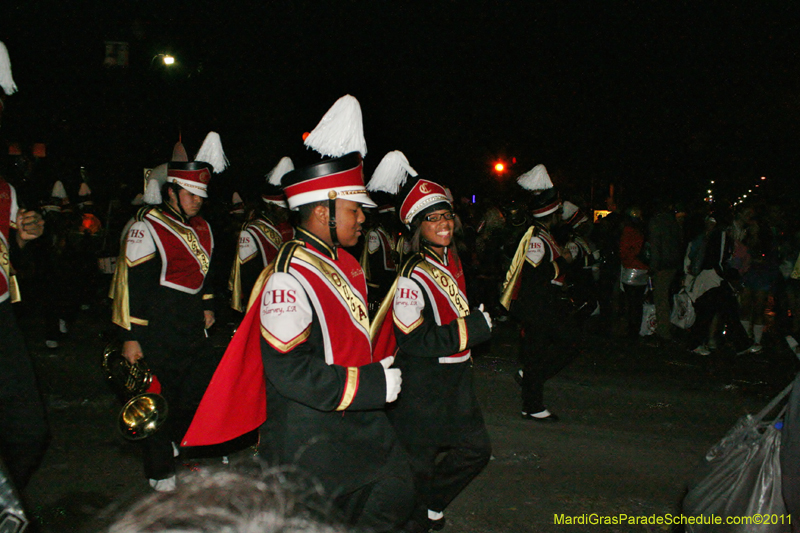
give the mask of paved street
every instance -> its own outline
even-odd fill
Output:
[[[701,455],[744,413],[757,411],[792,378],[799,365],[784,345],[769,337],[764,355],[734,361],[713,355],[705,359],[676,348],[656,348],[592,336],[574,363],[548,384],[546,391],[547,406],[563,418],[558,424],[542,425],[519,419],[518,387],[512,377],[516,367],[515,329],[508,323],[498,324],[492,344],[475,358],[477,384],[494,450],[492,462],[447,512],[447,533],[570,531],[604,532],[643,531],[643,526],[582,526],[557,524],[554,517],[597,513],[601,515],[662,515],[678,512],[680,499]],[[118,436],[115,419],[120,406],[106,384],[99,364],[104,343],[101,329],[105,326],[85,312],[79,315],[58,351],[47,350],[29,314],[22,318],[48,402],[54,438],[44,463],[29,487],[30,505],[44,533],[96,531],[107,521],[104,509],[114,501],[125,502],[150,490],[142,476],[138,450]],[[225,343],[218,331],[216,344]]]

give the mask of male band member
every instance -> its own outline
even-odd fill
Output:
[[[290,158],[284,156],[268,176],[266,185],[261,197],[261,202],[252,212],[249,220],[243,225],[238,238],[236,253],[229,280],[229,288],[232,294],[231,307],[238,311],[243,312],[253,287],[262,270],[274,260],[283,242],[291,238],[285,238],[284,226],[288,218],[288,206],[280,186],[281,177],[295,168]]]
[[[44,226],[41,214],[19,208],[15,189],[0,176],[0,456],[7,467],[12,481],[19,490],[24,489],[43,457],[48,444],[50,435],[44,406],[38,390],[32,362],[28,355],[23,336],[18,327],[11,303],[21,300],[11,264],[12,248],[23,248],[29,241],[41,236]]]
[[[519,177],[518,182],[525,190],[535,191],[532,201],[533,224],[521,239],[507,274],[500,302],[521,325],[524,336],[521,346],[520,358],[522,365],[522,418],[538,422],[554,422],[559,419],[544,406],[543,391],[545,382],[556,374],[574,358],[575,351],[571,345],[574,329],[565,318],[570,316],[571,310],[563,292],[565,267],[573,259],[568,250],[562,250],[553,237],[551,232],[561,220],[561,202],[544,166],[539,164],[533,169]]]
[[[161,384],[161,393],[167,401],[169,415],[163,427],[142,442],[145,474],[156,491],[174,490],[176,483],[173,442],[180,442],[216,366],[203,331],[214,324],[213,293],[208,283],[214,240],[210,226],[199,214],[207,193],[212,170],[222,171],[226,166],[217,162],[217,157],[207,157],[206,146],[219,146],[219,136],[211,131],[194,162],[170,162],[161,192],[162,204],[141,209],[128,229],[126,241],[121,252],[112,288],[114,300],[113,321],[121,327],[120,336],[123,343],[123,356],[132,364],[142,358]],[[214,167],[203,160],[216,162]]]
[[[440,530],[444,527],[444,510],[487,464],[491,455],[491,445],[474,389],[470,347],[490,339],[491,319],[484,311],[471,312],[466,298],[464,272],[453,242],[455,221],[452,204],[442,186],[429,180],[414,177],[401,191],[398,212],[401,221],[410,228],[413,253],[403,266],[387,302],[392,301],[391,319],[387,318],[383,327],[392,327],[398,348],[397,365],[403,372],[404,384],[402,397],[388,409],[388,415],[410,457],[417,495],[415,510],[406,531]],[[406,170],[391,178],[376,173],[372,180],[406,181],[407,174],[417,175],[409,165]],[[381,186],[370,180],[370,189]]]
[[[364,274],[356,259],[342,248],[356,245],[364,218],[362,206],[376,206],[367,195],[363,182],[362,153],[367,152],[360,123],[360,106],[351,95],[339,99],[305,142],[320,153],[335,157],[285,174],[282,183],[289,207],[298,213],[300,222],[294,240],[284,243],[272,267],[265,271],[250,300],[252,304],[223,358],[184,442],[193,442],[195,432],[203,439],[208,427],[225,432],[232,423],[241,429],[236,434],[253,428],[242,420],[242,412],[255,406],[255,421],[264,420],[264,398],[258,407],[248,398],[230,398],[232,390],[242,395],[253,385],[254,395],[266,393],[267,416],[261,432],[261,453],[272,464],[293,464],[319,480],[349,523],[374,533],[396,531],[408,519],[413,501],[413,484],[407,459],[386,416],[383,406],[396,399],[400,389],[400,370],[390,368],[393,358],[373,362]],[[337,149],[328,150],[315,143],[330,124],[332,130],[359,132],[352,141],[336,139],[336,132],[327,131]],[[251,361],[253,347],[258,347],[263,365],[259,378],[267,377],[264,389],[253,380],[256,370]],[[355,128],[341,128],[336,117],[359,117]],[[228,410],[221,416],[213,411],[222,406]]]
[[[396,241],[393,234],[389,230],[385,220],[390,217],[396,219],[396,213],[393,206],[383,205],[372,211],[369,216],[369,225],[365,235],[360,263],[366,275],[369,292],[369,300],[370,316],[374,316],[377,309],[389,290],[397,274],[397,268],[395,262],[395,253]]]

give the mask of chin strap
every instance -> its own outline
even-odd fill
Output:
[[[332,190],[328,194],[329,220],[328,225],[332,242],[334,247],[340,246],[337,233],[336,226],[336,210],[335,208],[337,195],[336,191]]]
[[[181,204],[180,198],[179,194],[181,187],[175,184],[176,183],[171,183],[170,185],[176,197],[177,209],[178,212],[183,218],[187,223],[190,217],[186,213]]]

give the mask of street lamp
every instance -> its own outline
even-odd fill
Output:
[[[160,57],[162,61],[165,66],[170,66],[175,64],[175,58],[169,54],[160,53],[155,55],[151,58],[151,67],[154,60]]]

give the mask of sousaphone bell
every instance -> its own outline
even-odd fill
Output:
[[[104,349],[102,365],[113,388],[125,403],[118,417],[118,427],[123,437],[129,440],[136,441],[144,439],[155,433],[164,423],[168,414],[168,407],[165,399],[160,393],[160,384],[147,366],[141,359],[132,364],[128,362],[122,354],[122,344],[118,342],[112,342]]]

